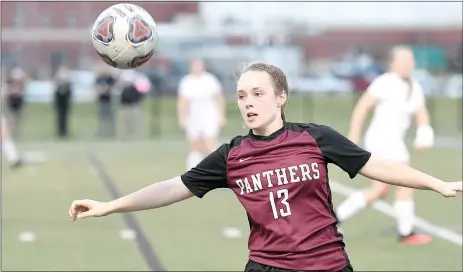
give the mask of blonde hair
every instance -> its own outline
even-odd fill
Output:
[[[397,45],[393,47],[389,50],[388,58],[389,56],[389,61],[390,63],[393,62],[398,52],[405,51],[413,53],[413,52],[412,48],[406,45]]]

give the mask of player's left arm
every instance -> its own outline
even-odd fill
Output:
[[[416,89],[416,93],[414,98],[415,106],[414,115],[417,129],[415,136],[414,145],[416,149],[424,149],[432,147],[434,143],[434,131],[432,127],[430,122],[430,118],[428,110],[426,106],[425,99],[421,86],[417,84]]]
[[[462,181],[456,182],[446,182],[432,176],[424,173],[404,164],[383,160],[373,157],[372,156],[360,171],[360,174],[371,179],[377,180],[388,184],[424,190],[433,190],[447,197],[455,197],[457,192],[463,192],[463,186]]]
[[[373,156],[367,151],[361,148],[336,131],[327,126],[318,126],[313,130],[318,130],[315,137],[326,162],[335,164],[348,173],[351,178],[354,178],[358,173],[371,179],[380,181],[388,184],[424,190],[433,190],[447,197],[452,197],[463,190],[461,181],[457,182],[446,182],[421,172],[406,165],[390,161],[379,159]]]
[[[226,100],[223,92],[223,88],[222,85],[218,79],[214,77],[213,80],[214,89],[216,93],[216,96],[217,106],[219,110],[219,115],[220,125],[225,125],[226,121]]]

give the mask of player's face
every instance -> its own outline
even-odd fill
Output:
[[[198,75],[202,73],[204,71],[205,67],[204,62],[202,60],[198,59],[194,60],[193,60],[190,67],[190,72],[193,74]]]
[[[396,51],[392,65],[393,69],[402,76],[407,77],[411,74],[415,67],[415,62],[413,52],[409,50],[401,50],[397,52]]]
[[[270,76],[266,72],[260,71],[249,71],[242,74],[237,84],[237,95],[238,105],[243,119],[247,127],[253,130],[259,130],[264,131],[267,126],[279,118],[281,109],[278,104],[282,105],[285,101],[285,97],[284,93],[280,95],[276,95]]]

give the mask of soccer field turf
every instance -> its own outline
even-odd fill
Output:
[[[162,131],[165,136],[158,139],[122,142],[115,141],[99,142],[89,142],[93,129],[93,112],[86,110],[91,106],[77,105],[74,112],[73,127],[77,140],[70,142],[54,143],[49,139],[52,134],[52,124],[51,105],[29,105],[23,132],[28,134],[25,142],[19,145],[25,151],[41,151],[47,154],[49,160],[12,171],[2,164],[2,271],[21,270],[44,270],[48,271],[91,270],[145,271],[151,269],[137,240],[123,240],[119,233],[128,226],[123,215],[112,215],[108,217],[74,222],[68,218],[67,212],[72,199],[87,198],[106,201],[111,199],[111,195],[89,158],[90,152],[96,155],[119,191],[124,194],[132,192],[155,181],[166,179],[183,172],[187,146],[176,128],[175,115],[168,117],[164,111],[174,112],[173,101],[163,104]],[[162,266],[169,270],[215,270],[242,271],[247,260],[247,238],[249,226],[243,209],[230,190],[218,190],[210,193],[202,200],[192,199],[160,209],[132,214]],[[349,255],[355,270],[421,270],[462,271],[462,246],[437,237],[431,245],[417,247],[406,246],[396,243],[395,220],[376,210],[369,208],[343,225]],[[461,237],[463,213],[461,199],[445,199],[432,192],[416,191],[417,215],[429,222],[455,232]],[[413,153],[414,167],[447,180],[462,180],[462,149],[458,148],[438,148],[422,153]],[[339,102],[335,98],[320,99],[315,110],[310,114],[298,105],[302,101],[292,100],[290,115],[297,121],[311,121],[330,124],[345,134],[352,101]],[[456,135],[454,110],[450,105],[435,118],[439,121],[438,128],[443,135]],[[334,166],[330,166],[330,175],[332,179],[350,187],[361,188],[369,183],[360,177],[353,180]],[[237,116],[237,109],[230,106],[231,118],[225,132],[228,137],[236,133],[245,133]],[[233,227],[242,231],[242,236],[234,239],[227,238],[221,233],[225,227]],[[36,235],[35,241],[26,243],[19,240],[18,234],[29,231]],[[344,199],[340,194],[333,194],[335,205]]]

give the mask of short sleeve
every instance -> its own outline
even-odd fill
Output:
[[[382,82],[381,78],[378,78],[374,80],[373,81],[368,87],[366,91],[366,93],[367,93],[378,99],[382,98],[384,85]]]
[[[183,174],[181,178],[186,187],[195,195],[200,198],[210,191],[220,188],[228,188],[227,178],[226,161],[228,156],[229,144],[224,144],[215,151],[210,154],[205,158],[195,167]]]
[[[220,94],[223,90],[222,91],[222,86],[220,82],[215,76],[211,76],[211,80],[213,92],[216,94]]]
[[[347,173],[351,179],[355,177],[361,169],[367,163],[371,156],[371,153],[363,149],[355,144],[338,132],[328,126],[318,125],[311,134],[315,134],[315,138],[326,162],[335,164]]]
[[[186,78],[184,78],[180,81],[178,89],[178,94],[181,95],[185,95],[187,90]]]

